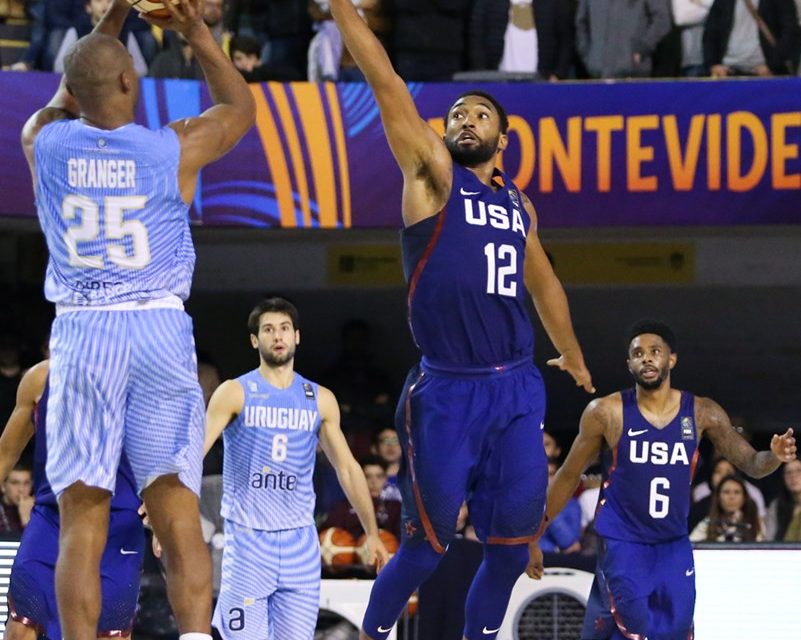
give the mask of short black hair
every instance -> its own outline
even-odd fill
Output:
[[[508,116],[504,108],[496,98],[487,92],[479,90],[471,90],[463,93],[456,98],[451,105],[448,110],[445,117],[445,123],[447,129],[447,123],[454,105],[465,97],[472,96],[483,98],[492,104],[499,116],[500,122],[500,131],[504,134],[508,133],[509,123]]]
[[[628,353],[631,343],[637,336],[645,334],[653,334],[659,336],[668,346],[672,352],[676,352],[676,338],[672,329],[665,323],[661,321],[648,319],[644,319],[637,322],[630,328],[627,335],[628,339],[626,345],[627,354]]]
[[[230,55],[233,60],[234,51],[238,51],[248,55],[253,55],[260,57],[262,48],[257,39],[247,36],[236,36],[231,39],[229,46]]]
[[[259,322],[262,315],[268,312],[283,313],[290,317],[294,330],[300,329],[298,309],[288,300],[281,297],[273,296],[263,300],[253,308],[248,318],[248,328],[251,334],[257,336],[259,332]]]
[[[386,473],[388,469],[388,463],[381,457],[372,455],[368,455],[361,458],[359,462],[361,467],[363,468],[367,466],[377,466],[381,467],[384,471]]]

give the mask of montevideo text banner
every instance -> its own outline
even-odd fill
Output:
[[[758,80],[537,84],[413,84],[409,86],[422,117],[438,131],[443,131],[443,117],[456,96],[472,87],[492,92],[505,106],[510,118],[509,147],[501,159],[502,167],[535,202],[541,227],[611,227],[615,226],[801,224],[801,79]],[[269,83],[251,86],[257,107],[257,124],[231,153],[203,171],[192,210],[193,221],[203,225],[301,228],[399,227],[402,178],[385,140],[378,109],[366,84]],[[51,74],[2,72],[0,78],[0,138],[5,160],[0,167],[0,216],[35,216],[30,175],[19,147],[19,132],[28,115],[51,98],[59,79]],[[205,85],[191,81],[142,79],[137,121],[152,128],[198,113],[211,104]]]

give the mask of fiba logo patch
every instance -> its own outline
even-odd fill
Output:
[[[683,440],[690,440],[694,439],[694,435],[693,422],[692,418],[688,417],[683,417],[681,420],[681,434]]]
[[[517,190],[513,188],[508,190],[509,196],[512,202],[516,207],[520,207],[520,204],[517,191]]]
[[[248,385],[251,393],[254,393],[258,391],[258,387],[255,381],[249,381]]]

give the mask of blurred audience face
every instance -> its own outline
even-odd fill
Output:
[[[402,452],[399,441],[398,435],[394,429],[388,428],[383,430],[379,433],[377,441],[376,452],[382,459],[391,464],[399,461],[402,456]]]
[[[387,475],[385,470],[379,465],[371,464],[366,464],[363,468],[369,492],[372,498],[379,498],[386,483]]]
[[[235,67],[241,72],[252,72],[259,64],[260,60],[258,55],[251,54],[240,51],[233,51],[232,56],[232,61]]]
[[[86,10],[90,17],[92,24],[96,25],[107,11],[113,0],[89,0],[86,4]]]
[[[207,406],[212,395],[217,388],[221,385],[221,380],[219,372],[216,366],[207,362],[199,361],[197,365],[198,380],[203,393],[205,405]]]
[[[710,480],[710,488],[714,490],[718,485],[722,479],[728,476],[736,474],[736,470],[733,464],[727,460],[723,459],[719,459],[715,464]]]
[[[224,4],[223,0],[205,0],[203,15],[203,19],[207,26],[214,27],[218,25],[223,20],[223,14]]]
[[[719,493],[719,504],[721,512],[728,514],[734,514],[742,510],[745,504],[745,490],[742,484],[736,480],[733,479],[723,480],[723,484],[720,488]]]
[[[553,436],[546,431],[543,431],[543,444],[546,456],[546,458],[558,458],[561,453],[561,448]]]
[[[786,486],[789,492],[794,495],[801,495],[801,460],[796,459],[784,465],[783,472],[783,478]]]
[[[11,471],[2,486],[3,494],[3,501],[7,504],[19,504],[20,500],[31,495],[32,489],[32,475],[30,471],[18,469]]]

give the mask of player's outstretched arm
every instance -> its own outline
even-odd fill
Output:
[[[351,0],[331,0],[330,5],[332,15],[342,35],[344,42],[372,89],[381,112],[387,138],[393,153],[407,181],[420,179],[422,174],[427,170],[429,179],[433,177],[437,190],[450,186],[451,160],[443,141],[420,116],[404,81],[396,73],[384,48],[357,12]],[[440,179],[446,182],[441,185],[436,184]]]
[[[595,392],[589,372],[585,365],[583,355],[573,329],[567,298],[561,283],[556,276],[538,237],[536,211],[527,196],[523,195],[524,206],[532,221],[526,243],[526,252],[524,266],[524,277],[527,288],[533,299],[537,312],[550,339],[560,354],[559,358],[549,360],[547,364],[568,372],[574,379],[577,386],[581,386],[589,393]]]
[[[749,476],[756,478],[764,477],[777,469],[781,463],[793,460],[797,454],[796,444],[791,427],[782,435],[775,434],[772,439],[770,450],[757,452],[732,426],[729,416],[721,406],[709,398],[697,397],[695,405],[696,423],[703,434],[708,436],[715,446],[716,452],[727,459]]]
[[[564,508],[570,498],[575,492],[582,474],[593,461],[598,457],[612,421],[614,396],[608,396],[591,402],[582,414],[578,435],[574,441],[565,461],[549,484],[546,505],[545,524],[540,531],[540,535],[544,532],[548,525]],[[539,580],[543,574],[542,552],[539,547],[539,540],[529,543],[529,561],[526,572],[529,577]]]
[[[208,453],[225,428],[240,414],[244,406],[244,390],[241,384],[235,380],[226,380],[213,393],[206,411],[206,429],[204,441],[204,456]]]
[[[23,375],[17,390],[15,407],[0,437],[0,483],[5,479],[18,461],[25,447],[34,435],[33,412],[37,403],[43,392],[48,373],[49,361],[43,361],[31,368]]]
[[[22,147],[32,173],[35,180],[33,147],[35,139],[41,129],[46,125],[57,120],[78,118],[80,114],[78,103],[69,91],[63,77],[58,88],[53,96],[46,106],[32,115],[24,125],[21,136]],[[118,37],[131,6],[126,0],[115,0],[93,30],[94,33],[103,33],[114,37]]]
[[[363,470],[352,454],[340,426],[340,410],[334,394],[326,387],[319,387],[319,398],[318,403],[322,419],[319,439],[323,451],[336,471],[339,482],[348,500],[354,508],[367,537],[368,554],[368,564],[375,564],[379,571],[388,561],[388,554],[378,534],[378,527],[371,497],[367,485]]]
[[[216,42],[202,18],[201,0],[180,0],[180,4],[174,5],[168,2],[163,5],[172,13],[168,19],[144,18],[149,22],[164,29],[173,30],[183,35],[190,45],[203,71],[214,105],[198,117],[184,119],[170,124],[181,140],[181,159],[179,178],[184,201],[189,203],[193,200],[198,170],[206,165],[220,158],[234,147],[255,122],[255,102],[248,86],[242,76]]]

